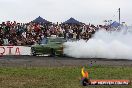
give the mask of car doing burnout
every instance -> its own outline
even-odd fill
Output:
[[[46,38],[42,40],[41,43],[42,44],[37,45],[33,45],[31,48],[31,52],[33,56],[40,55],[46,55],[44,54],[48,55],[53,56],[59,55],[59,56],[63,55],[63,50],[64,46],[63,48],[63,43],[67,41],[66,40],[62,38]]]

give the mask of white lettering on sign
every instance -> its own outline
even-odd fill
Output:
[[[91,85],[97,85],[95,84],[100,85],[128,85],[130,82],[130,80],[91,80]]]

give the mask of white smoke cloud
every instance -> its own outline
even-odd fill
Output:
[[[82,40],[71,42],[67,42],[63,45],[67,48],[64,48],[64,54],[65,54],[72,57],[79,58],[100,58],[117,59],[132,59],[132,40],[131,42],[132,37],[132,33],[125,31],[121,31],[108,32],[104,30],[99,29],[101,30],[97,32],[96,32],[93,38],[92,38],[86,42],[87,41]]]

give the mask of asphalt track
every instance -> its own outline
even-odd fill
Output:
[[[89,66],[100,65],[115,66],[131,66],[132,68],[132,60],[120,59],[116,60],[118,59],[107,59],[97,58],[99,59],[95,58],[80,58],[76,59],[78,58],[64,57],[52,57],[36,56],[0,56],[0,67],[54,67],[58,66],[56,67],[69,66]]]

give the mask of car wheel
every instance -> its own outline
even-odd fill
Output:
[[[32,53],[33,56],[36,56],[36,53]]]
[[[32,55],[35,56],[36,56],[36,52],[32,49]]]

